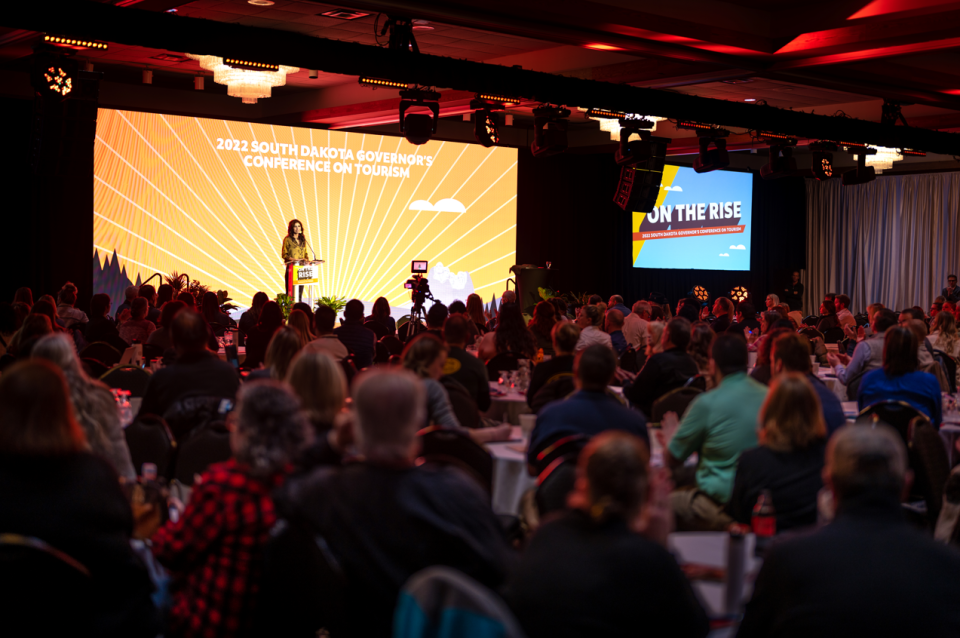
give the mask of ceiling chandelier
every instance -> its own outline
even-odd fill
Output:
[[[198,61],[202,68],[213,72],[214,82],[228,86],[228,95],[241,98],[242,102],[246,104],[255,104],[259,98],[270,98],[272,87],[283,86],[286,82],[286,75],[300,71],[298,67],[270,65],[258,63],[250,63],[228,60],[228,65],[221,56],[199,55],[187,53],[187,57]]]
[[[866,165],[874,167],[876,173],[879,174],[884,171],[892,168],[894,162],[903,160],[903,156],[899,150],[894,148],[881,147],[869,147],[877,150],[876,154],[870,154],[866,155]],[[854,160],[859,159],[854,154]]]

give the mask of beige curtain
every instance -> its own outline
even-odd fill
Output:
[[[807,251],[804,306],[806,312],[815,314],[825,293],[847,293],[852,299],[851,311],[863,312],[869,303],[879,302],[896,311],[917,304],[926,309],[945,286],[947,274],[960,274],[960,172],[880,177],[868,184],[844,187],[838,179],[822,182],[807,178]]]

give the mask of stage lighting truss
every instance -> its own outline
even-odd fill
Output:
[[[749,296],[747,289],[743,286],[738,286],[733,288],[730,294],[731,300],[737,303],[743,302],[747,300]]]
[[[498,123],[493,111],[504,110],[504,104],[497,102],[489,102],[482,100],[476,99],[471,101],[470,107],[475,110],[475,138],[478,143],[487,148],[497,145],[500,141]]]
[[[108,43],[101,41],[77,39],[47,34],[44,36],[43,43],[62,48],[68,48],[76,50],[84,50],[88,49],[103,50],[108,50]]]
[[[560,106],[544,105],[534,109],[534,139],[530,148],[532,154],[536,157],[544,157],[564,152],[568,147],[567,134],[568,118],[571,113],[569,109]]]
[[[436,133],[439,116],[439,93],[420,89],[409,89],[400,92],[401,100],[399,109],[400,131],[409,142],[416,145],[424,144],[431,139],[432,135]],[[405,114],[410,107],[420,107],[429,109],[433,116],[421,113]]]
[[[409,84],[388,80],[375,78],[361,77],[359,79],[359,84],[375,88],[394,88],[404,90],[409,88]]]
[[[707,302],[709,299],[709,295],[707,289],[702,286],[698,285],[693,288],[693,294],[696,299],[701,302]]]
[[[816,142],[809,145],[811,153],[811,170],[815,178],[820,181],[824,181],[837,176],[833,166],[833,152],[837,150],[836,144],[829,142]]]

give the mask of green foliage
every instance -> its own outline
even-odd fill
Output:
[[[230,294],[225,290],[218,290],[216,294],[218,298],[218,304],[222,312],[227,313],[238,308],[239,307],[232,303],[232,299],[228,295]]]
[[[202,303],[202,299],[205,293],[209,292],[209,287],[204,285],[198,280],[191,280],[187,274],[174,271],[164,277],[164,281],[174,289],[174,298],[179,294],[183,292],[190,292],[199,306]]]
[[[557,292],[550,288],[539,287],[538,291],[542,300],[546,301],[556,296],[557,296]]]
[[[278,293],[275,300],[282,310],[285,320],[289,318],[289,314],[295,301],[290,296],[285,293]]]
[[[317,308],[322,305],[331,308],[338,317],[348,301],[346,297],[325,296],[319,298],[316,303]]]

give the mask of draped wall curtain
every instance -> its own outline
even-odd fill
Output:
[[[807,178],[807,249],[804,311],[815,314],[824,295],[829,292],[849,294],[852,312],[863,312],[869,303],[879,302],[896,311],[917,304],[926,309],[946,284],[946,275],[960,272],[960,172],[882,177],[864,185],[844,187],[839,180],[819,181]]]

